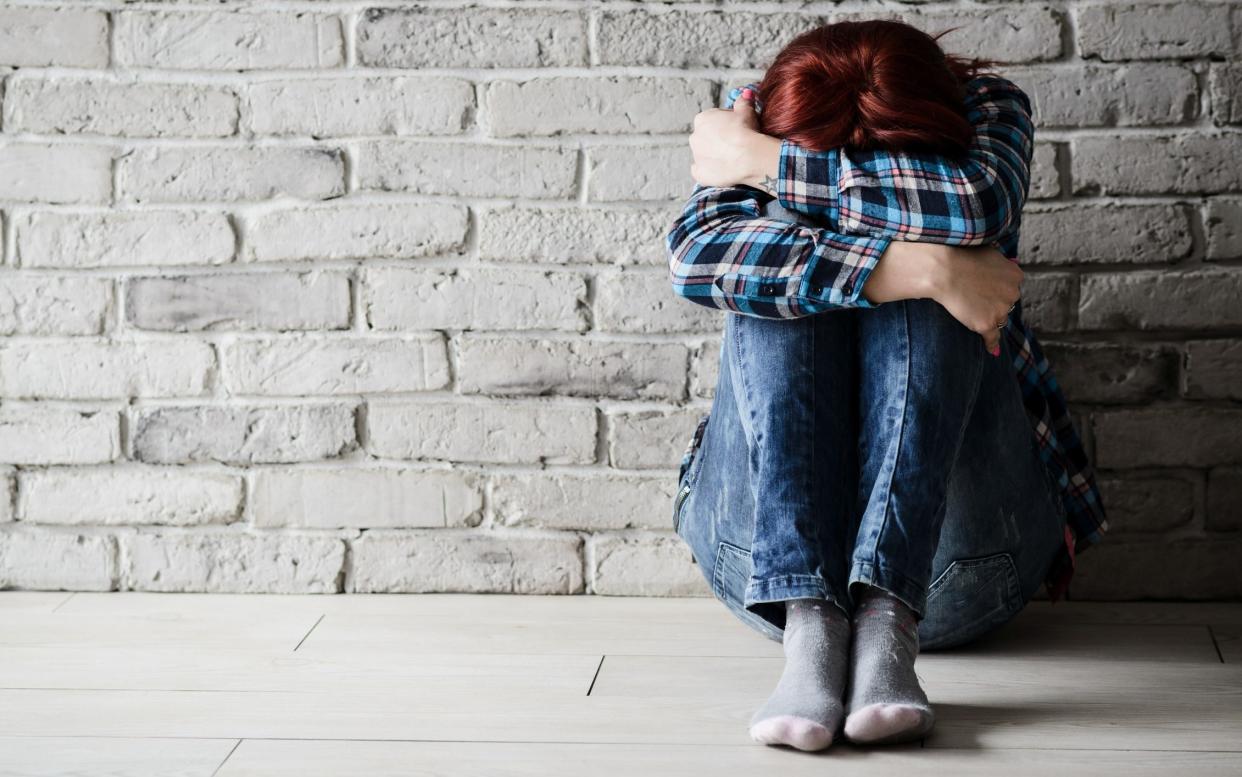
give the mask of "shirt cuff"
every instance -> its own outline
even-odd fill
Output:
[[[776,184],[776,196],[779,204],[786,209],[815,215],[827,219],[831,227],[838,228],[840,163],[838,150],[834,148],[827,152],[810,151],[787,138],[782,138],[781,143]]]

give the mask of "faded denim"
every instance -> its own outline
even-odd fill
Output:
[[[1040,457],[1007,349],[998,358],[987,355],[981,340],[932,300],[919,299],[782,320],[728,313],[721,343],[719,378],[703,438],[681,479],[673,517],[674,530],[686,542],[716,596],[743,621],[772,639],[781,640],[784,599],[817,596],[851,613],[862,582],[890,591],[915,611],[924,650],[966,643],[1012,618],[1039,588],[1064,538],[1065,510],[1052,475]]]

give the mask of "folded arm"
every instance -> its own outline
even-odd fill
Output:
[[[818,152],[782,138],[772,192],[783,207],[818,218],[851,234],[884,235],[905,240],[976,246],[996,241],[1016,228],[1029,191],[1029,169],[1033,152],[1033,125],[1029,98],[1015,83],[996,75],[980,75],[965,82],[966,117],[976,129],[967,152],[960,159],[934,153],[834,148]]]
[[[762,216],[762,206],[773,197],[748,186],[709,187],[698,184],[666,236],[670,277],[675,293],[700,305],[768,318],[795,318],[844,307],[872,307],[872,303],[860,294],[864,282],[891,242],[889,237],[844,235],[828,229]]]

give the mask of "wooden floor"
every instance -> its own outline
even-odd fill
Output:
[[[1105,604],[1033,602],[1015,621],[972,647],[921,655],[916,666],[939,716],[936,730],[922,743],[869,749],[840,744],[816,755],[756,744],[747,737],[746,722],[773,686],[783,666],[780,645],[753,633],[713,599],[506,596],[461,594],[297,596],[110,593],[0,592],[0,775],[254,776],[353,777],[399,775],[585,777],[692,775],[988,775],[1126,775],[1242,775],[1242,604]]]

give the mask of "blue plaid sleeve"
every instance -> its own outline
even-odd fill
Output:
[[[747,186],[711,187],[698,184],[665,236],[671,284],[678,295],[700,305],[766,318],[795,318],[846,307],[875,307],[861,295],[862,285],[892,240],[888,237],[844,235],[828,229],[762,216],[761,204],[774,198],[765,192]]]
[[[966,82],[965,114],[976,130],[967,153],[959,159],[933,152],[865,150],[836,147],[822,151],[812,150],[783,138],[775,193],[782,206],[825,221],[850,234],[884,235],[910,240],[966,245],[991,243],[1016,227],[1029,190],[1029,168],[1033,150],[1033,128],[1030,99],[1017,85],[1001,76],[981,75]]]

